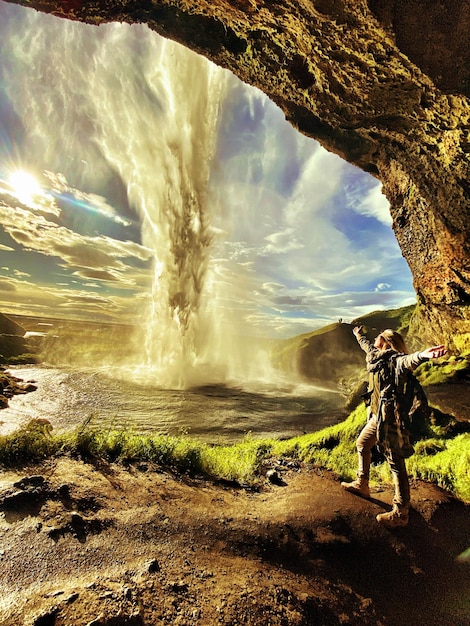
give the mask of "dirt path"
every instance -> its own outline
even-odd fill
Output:
[[[94,466],[77,461],[63,459],[19,474],[0,473],[0,625],[5,626],[119,626],[199,625],[326,626],[332,624],[457,626],[470,624],[470,558],[464,552],[470,545],[470,509],[438,489],[421,483],[413,486],[411,519],[409,527],[393,531],[378,528],[374,516],[390,506],[391,490],[374,493],[370,501],[343,492],[338,481],[325,472],[306,468],[285,470],[282,485],[269,484],[261,493],[252,493],[229,486],[176,478],[148,467]]]

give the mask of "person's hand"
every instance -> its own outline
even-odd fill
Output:
[[[432,347],[426,349],[420,353],[423,358],[430,359],[438,358],[446,354],[447,350],[444,345],[440,345]]]
[[[356,326],[353,330],[353,334],[356,336],[361,335],[363,330],[363,326]]]

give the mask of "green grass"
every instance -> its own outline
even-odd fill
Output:
[[[457,351],[462,354],[470,356],[470,331],[465,333],[459,333],[453,336],[453,342]]]
[[[266,470],[273,461],[290,459],[332,470],[340,480],[355,478],[357,459],[355,440],[366,420],[365,406],[360,406],[353,411],[345,421],[315,433],[284,440],[247,438],[238,444],[223,446],[201,443],[185,435],[173,436],[160,434],[144,435],[127,430],[101,429],[93,427],[91,419],[86,420],[76,431],[54,434],[46,421],[35,420],[11,434],[0,437],[0,465],[4,468],[19,467],[54,456],[67,455],[88,460],[95,458],[126,464],[145,461],[150,462],[161,468],[191,475],[232,481],[245,486],[256,487],[263,482]],[[450,419],[444,428],[442,424],[430,424],[428,437],[416,443],[416,453],[407,462],[410,476],[437,484],[466,502],[470,502],[470,432],[462,432],[462,426]],[[380,484],[392,480],[386,462],[372,466],[371,481]]]
[[[363,325],[367,328],[381,329],[388,328],[392,328],[397,331],[406,335],[409,326],[410,320],[415,310],[416,306],[415,304],[402,307],[397,309],[381,311],[375,311],[358,318],[352,323]]]
[[[408,460],[408,469],[410,474],[436,484],[443,488],[454,493],[465,502],[470,502],[470,433],[463,433],[452,439],[437,439],[420,442],[417,446],[417,453]]]
[[[444,384],[462,379],[468,375],[470,371],[470,357],[462,355],[456,356],[453,355],[447,358],[429,361],[422,364],[416,369],[416,374],[423,386]]]

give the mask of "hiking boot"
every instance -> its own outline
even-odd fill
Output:
[[[381,525],[388,528],[400,527],[404,527],[408,524],[409,516],[408,507],[403,507],[401,508],[396,505],[395,504],[390,512],[377,515],[376,518],[377,522]]]
[[[341,482],[341,486],[346,490],[356,495],[359,495],[366,498],[370,498],[370,491],[369,487],[368,482],[358,479],[352,482]]]

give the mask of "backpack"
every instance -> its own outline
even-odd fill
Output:
[[[431,411],[424,391],[420,383],[411,371],[405,370],[399,378],[396,366],[396,358],[401,355],[395,352],[378,359],[374,368],[374,374],[378,375],[380,395],[377,416],[377,433],[378,445],[386,451],[394,452],[406,458],[414,453],[413,442],[426,434]]]

